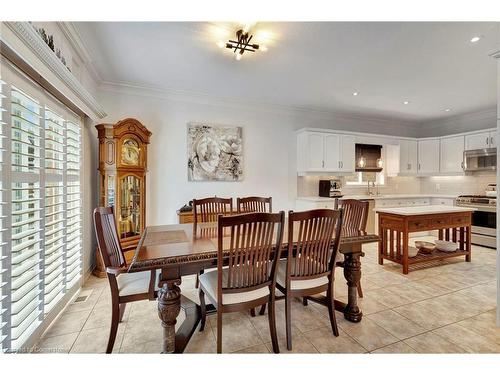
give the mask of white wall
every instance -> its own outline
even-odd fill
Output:
[[[134,117],[143,123],[153,133],[148,151],[149,173],[147,179],[147,225],[177,223],[176,210],[193,198],[197,198],[215,195],[233,197],[249,195],[272,196],[274,210],[287,210],[293,208],[296,195],[297,183],[295,160],[295,137],[294,130],[304,127],[329,128],[406,136],[415,136],[417,129],[409,126],[382,120],[280,108],[259,107],[212,100],[206,98],[168,97],[157,95],[145,95],[145,92],[125,92],[108,87],[100,91],[99,98],[108,115],[103,122],[115,122],[126,117]],[[189,121],[242,126],[244,141],[244,180],[240,182],[187,182],[187,169],[186,128]],[[96,142],[98,137],[94,131]]]

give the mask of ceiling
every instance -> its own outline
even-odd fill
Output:
[[[224,35],[232,37],[239,25],[232,23],[137,22],[94,22],[74,24],[92,59],[91,63],[104,83],[124,84],[160,90],[207,95],[235,100],[391,118],[419,122],[490,108],[496,105],[496,64],[489,54],[499,49],[499,23],[422,23],[316,22],[256,23],[253,28],[257,38],[266,31],[268,51],[245,55],[241,61],[236,61],[229,50],[218,48],[216,44]],[[478,34],[483,36],[479,42],[471,44],[470,39]]]

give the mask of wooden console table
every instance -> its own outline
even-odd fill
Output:
[[[429,206],[386,208],[375,209],[378,215],[379,236],[381,240],[379,244],[379,264],[382,266],[384,259],[403,265],[403,274],[408,274],[410,265],[460,256],[464,256],[467,262],[471,262],[471,218],[474,208],[436,205]],[[439,239],[458,243],[458,249],[453,252],[446,252],[435,250],[430,254],[419,253],[414,257],[409,257],[409,233],[438,229]]]

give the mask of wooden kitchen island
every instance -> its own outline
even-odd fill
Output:
[[[378,215],[379,241],[379,264],[382,265],[385,259],[402,265],[403,274],[408,274],[410,265],[433,262],[451,257],[464,256],[467,262],[471,262],[471,218],[474,208],[438,205],[427,205],[429,206],[385,208],[374,209]],[[413,232],[424,232],[438,229],[438,237],[442,240],[457,242],[457,250],[452,252],[444,252],[436,249],[430,254],[417,253],[414,257],[409,255],[409,234]]]

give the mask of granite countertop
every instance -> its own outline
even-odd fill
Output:
[[[340,199],[360,199],[373,200],[396,199],[400,199],[423,198],[446,198],[453,199],[457,198],[457,195],[441,194],[386,194],[370,196],[365,194],[366,195],[345,195]],[[298,200],[303,200],[317,202],[328,202],[335,198],[333,198],[314,196],[306,196],[304,197],[297,197]]]
[[[398,207],[392,208],[375,208],[374,211],[376,212],[393,214],[407,216],[417,215],[436,214],[449,213],[466,212],[475,211],[475,208],[454,206],[438,205],[429,205],[425,206]]]

